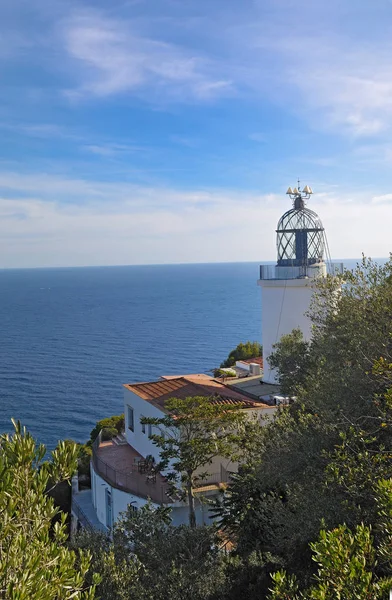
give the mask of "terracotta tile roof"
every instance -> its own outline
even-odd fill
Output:
[[[258,408],[267,406],[236,391],[206,375],[200,374],[195,375],[173,376],[165,376],[160,380],[153,382],[126,384],[123,386],[140,397],[162,409],[169,398],[178,398],[183,399],[194,396],[205,396],[210,397],[214,403],[232,405],[238,405],[242,404],[244,408]]]
[[[253,363],[254,364],[259,364],[262,368],[263,364],[263,359],[260,355],[260,357],[256,357],[252,358],[239,360],[238,362],[249,364]]]

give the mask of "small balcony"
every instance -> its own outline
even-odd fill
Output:
[[[332,275],[341,274],[344,272],[344,264],[340,262],[333,263],[327,262],[325,263],[320,263],[310,264],[306,266],[302,266],[286,264],[284,266],[272,265],[260,265],[260,280],[281,280],[315,278],[328,274]]]
[[[128,444],[118,445],[111,441],[101,441],[101,437],[99,434],[92,447],[92,461],[95,472],[99,475],[112,486],[123,491],[143,498],[148,499],[157,504],[169,504],[174,502],[175,500],[169,496],[169,487],[165,478],[161,474],[151,470],[145,470],[140,468],[141,464],[144,463],[143,457],[133,448]]]

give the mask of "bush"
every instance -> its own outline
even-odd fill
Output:
[[[104,440],[109,440],[124,431],[125,423],[124,418],[124,414],[110,417],[98,421],[93,429],[90,434],[90,444],[94,442],[101,430],[104,430],[102,436]]]
[[[245,344],[241,342],[235,349],[231,351],[228,357],[225,361],[221,363],[220,367],[223,368],[230,367],[235,365],[236,361],[246,359],[262,356],[262,346],[259,344],[261,343],[248,341]]]
[[[220,369],[215,369],[214,373],[214,377],[230,377],[234,378],[237,377],[237,374],[235,370],[233,369],[226,369],[218,368]]]

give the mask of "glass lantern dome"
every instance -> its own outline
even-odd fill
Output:
[[[325,251],[325,237],[324,228],[321,221],[315,212],[305,207],[304,198],[298,193],[294,199],[293,208],[285,213],[278,222],[277,231],[277,267],[287,267],[291,266],[300,267],[306,270],[306,267],[323,262]]]

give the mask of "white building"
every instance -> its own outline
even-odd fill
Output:
[[[172,397],[183,398],[195,396],[208,396],[215,402],[233,404],[237,403],[251,416],[256,415],[261,423],[276,410],[275,406],[270,406],[258,400],[253,399],[206,375],[192,375],[163,377],[158,381],[124,385],[125,436],[109,441],[102,441],[99,435],[93,446],[93,455],[91,463],[91,490],[78,491],[75,483],[72,506],[73,528],[79,523],[84,526],[106,530],[111,528],[121,513],[130,505],[137,510],[149,500],[156,506],[163,505],[172,507],[172,523],[176,525],[188,522],[188,508],[186,502],[179,501],[170,497],[169,490],[164,473],[156,473],[149,468],[151,456],[159,462],[159,448],[151,441],[152,426],[141,424],[141,417],[153,417],[162,418],[165,414],[165,402]],[[228,482],[231,472],[236,471],[238,465],[219,457],[214,462],[203,469],[208,475],[196,492],[196,515],[198,524],[209,523],[208,507],[203,500],[218,493],[222,485]]]
[[[276,266],[260,265],[260,278],[258,282],[262,289],[262,335],[264,366],[263,382],[271,384],[277,383],[277,374],[269,363],[269,357],[273,350],[273,345],[277,343],[281,337],[296,328],[301,329],[305,339],[309,341],[311,334],[311,322],[307,315],[314,289],[313,284],[317,278],[326,276],[327,272],[334,273],[343,271],[342,263],[331,264],[328,255],[328,248],[324,228],[317,214],[305,206],[305,202],[313,192],[307,185],[301,192],[301,188],[288,189],[287,193],[293,201],[293,207],[282,216],[278,223],[277,232],[277,262]]]

